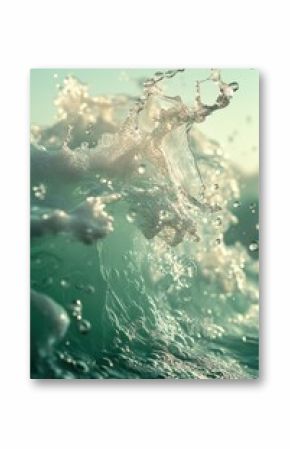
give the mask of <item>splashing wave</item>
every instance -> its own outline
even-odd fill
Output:
[[[66,77],[55,102],[58,113],[58,120],[50,127],[33,126],[31,132],[32,223],[32,266],[31,279],[33,288],[51,296],[50,301],[60,303],[71,315],[71,323],[62,342],[55,344],[53,353],[43,356],[43,351],[33,352],[32,377],[97,378],[249,378],[258,376],[258,265],[239,241],[227,247],[223,237],[237,219],[233,212],[233,204],[240,199],[240,173],[224,156],[218,143],[207,138],[198,128],[198,124],[221,108],[229,107],[238,88],[237,83],[224,83],[218,70],[212,70],[208,78],[197,83],[194,107],[185,106],[180,97],[167,97],[162,88],[163,80],[182,75],[182,69],[158,73],[144,83],[144,92],[137,100],[124,95],[90,97],[87,87],[73,77]],[[212,106],[202,103],[201,88],[204,82],[217,84],[218,94]],[[85,311],[89,325],[83,324]],[[80,297],[77,308],[71,304]]]

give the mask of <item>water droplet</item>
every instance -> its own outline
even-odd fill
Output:
[[[47,188],[46,187],[44,184],[40,184],[37,186],[33,186],[32,189],[34,193],[35,198],[39,199],[40,200],[44,200],[47,192]]]
[[[146,169],[146,168],[145,164],[140,164],[142,165],[139,165],[138,169],[138,173],[142,175],[145,173]]]
[[[69,286],[69,282],[67,280],[63,279],[61,279],[60,282],[60,286],[64,288],[68,288]]]
[[[54,73],[53,78],[56,79],[58,78],[58,74],[56,73]]]
[[[254,241],[249,245],[249,250],[252,252],[254,252],[258,250],[259,248],[259,246],[258,242]]]
[[[251,203],[249,207],[249,208],[251,212],[252,213],[254,213],[252,214],[256,213],[256,203]]]
[[[78,326],[79,330],[82,334],[84,334],[88,333],[91,329],[91,324],[88,320],[82,319],[79,324]]]
[[[136,217],[136,212],[132,211],[130,211],[126,216],[126,218],[129,223],[133,223],[135,221]]]
[[[246,336],[243,336],[242,339],[243,342],[246,342],[247,340]]]
[[[240,201],[236,200],[235,202],[234,200],[233,207],[236,208],[237,208],[241,206],[241,205]]]
[[[73,300],[70,307],[72,311],[72,316],[77,320],[81,320],[82,316],[82,303],[80,299],[77,299]]]

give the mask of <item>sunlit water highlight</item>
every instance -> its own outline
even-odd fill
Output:
[[[162,87],[163,81],[182,75],[183,69],[157,73],[144,82],[144,90],[137,99],[124,95],[91,97],[86,86],[73,77],[67,77],[60,86],[56,102],[58,117],[55,123],[48,127],[33,126],[31,132],[31,286],[33,290],[31,311],[32,345],[31,377],[50,378],[214,378],[241,379],[258,377],[258,212],[257,179],[247,178],[225,157],[219,144],[201,133],[197,125],[213,114],[219,114],[219,109],[230,108],[238,88],[237,82],[224,83],[218,70],[209,71],[209,78],[197,84],[194,106],[187,106],[179,96],[169,98]],[[202,102],[202,88],[207,82],[217,86],[217,95],[211,106]]]

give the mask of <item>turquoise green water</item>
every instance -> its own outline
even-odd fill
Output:
[[[186,138],[186,122],[177,127],[176,121],[193,112],[195,82],[209,77],[210,70],[186,70],[153,85],[149,96],[144,98],[136,127],[134,103],[142,94],[142,83],[157,70],[33,70],[31,75],[31,286],[33,290],[31,308],[31,377],[36,378],[142,378],[149,379],[180,378],[209,379],[214,378],[237,379],[258,377],[259,324],[258,319],[258,74],[252,70],[225,70],[221,72],[224,83],[239,82],[239,88],[226,107],[211,114],[201,123],[193,123],[189,144]],[[218,84],[208,81],[201,84],[202,103],[212,105],[219,93]],[[181,96],[182,103],[166,99],[164,95],[173,97]],[[76,76],[83,84],[68,76]]]

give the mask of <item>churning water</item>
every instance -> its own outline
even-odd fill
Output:
[[[258,377],[258,205],[257,176],[244,174],[224,153],[220,144],[201,131],[199,125],[233,106],[236,95],[243,93],[234,79],[226,84],[218,70],[208,71],[208,78],[196,83],[194,105],[187,105],[177,92],[175,96],[167,95],[166,86],[186,73],[182,70],[152,72],[152,78],[143,80],[139,96],[121,94],[92,96],[86,85],[70,75],[59,84],[56,101],[57,117],[51,126],[32,125],[31,133],[31,377],[36,378],[141,378],[152,379],[175,378],[214,378],[237,379]],[[216,94],[209,105],[203,99],[203,86],[215,86]]]

